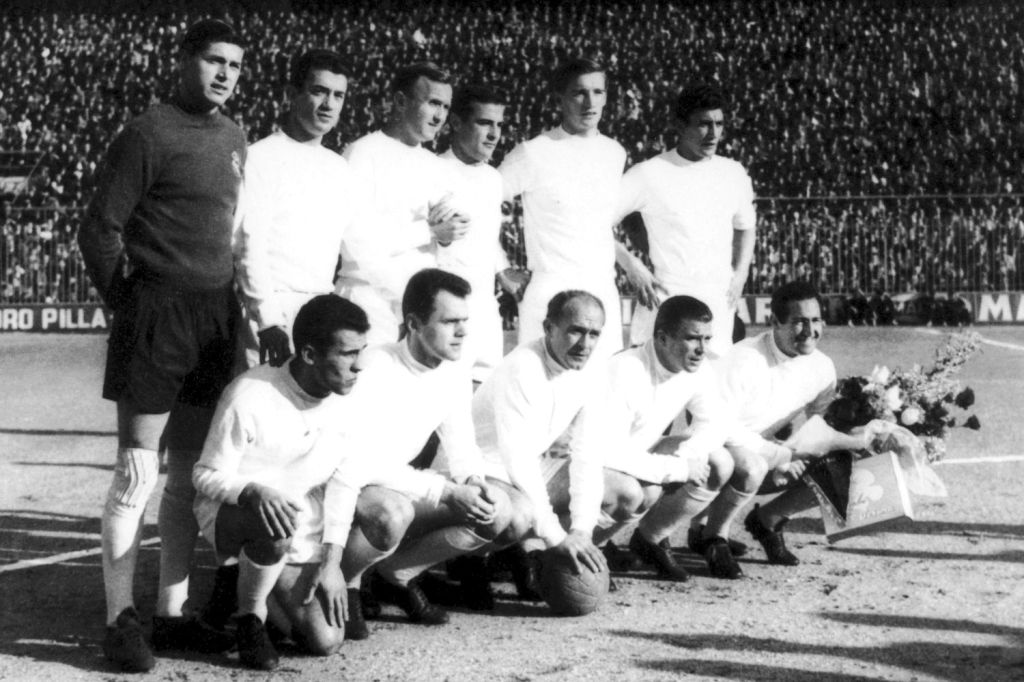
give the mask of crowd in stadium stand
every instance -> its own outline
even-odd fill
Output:
[[[350,58],[355,74],[340,127],[325,140],[335,150],[382,123],[388,107],[387,82],[395,66],[427,58],[448,67],[463,81],[480,80],[500,85],[511,95],[506,136],[498,155],[557,121],[543,88],[548,68],[565,55],[584,53],[608,64],[612,91],[601,128],[625,146],[633,163],[675,146],[669,113],[676,92],[685,81],[708,80],[721,84],[734,101],[721,154],[740,160],[752,175],[760,201],[758,251],[747,291],[764,292],[792,277],[808,277],[830,292],[1020,288],[1024,231],[1021,213],[1024,81],[1024,6],[1014,3],[831,3],[772,1],[746,4],[591,1],[574,3],[351,2],[335,3],[289,2],[292,11],[243,9],[243,4],[221,3],[249,41],[245,70],[229,111],[253,142],[274,130],[282,110],[284,73],[291,56],[302,48],[327,45]],[[77,300],[88,295],[74,251],[74,209],[87,202],[96,165],[119,127],[166,94],[182,29],[204,11],[189,2],[81,3],[91,11],[56,12],[45,2],[0,10],[0,48],[6,59],[0,78],[0,147],[5,175],[30,174],[29,186],[2,195],[1,300]],[[998,201],[852,200],[796,201],[792,198],[938,194],[1018,194]],[[520,237],[511,228],[505,236],[511,248]]]

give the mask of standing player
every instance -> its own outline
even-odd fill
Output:
[[[532,276],[519,307],[519,343],[524,343],[542,337],[547,303],[557,292],[573,288],[589,291],[602,300],[607,320],[596,355],[606,358],[622,347],[620,296],[615,284],[615,262],[621,247],[614,238],[613,229],[619,189],[627,153],[617,142],[599,133],[598,127],[607,98],[605,68],[590,59],[576,58],[559,65],[552,77],[549,90],[558,101],[561,114],[561,125],[515,147],[500,166],[506,200],[522,194],[527,260]]]
[[[246,166],[245,216],[240,235],[238,273],[239,290],[248,315],[247,358],[250,367],[264,361],[279,367],[290,354],[289,328],[300,306],[314,295],[332,291],[343,235],[354,220],[361,194],[345,159],[322,146],[322,138],[336,126],[348,89],[349,72],[339,54],[326,50],[310,50],[294,60],[285,92],[290,104],[281,130],[250,146]]]
[[[456,275],[435,268],[417,272],[408,283],[402,299],[405,334],[401,340],[375,347],[367,354],[364,373],[353,395],[365,416],[352,438],[373,446],[375,472],[358,498],[354,529],[347,544],[342,568],[349,583],[350,620],[345,627],[349,638],[362,639],[369,635],[360,606],[359,589],[362,573],[376,564],[381,596],[403,608],[413,622],[434,625],[448,622],[448,613],[428,600],[414,579],[433,565],[477,550],[492,542],[502,547],[517,540],[529,526],[516,518],[522,515],[521,504],[507,491],[486,479],[483,461],[476,446],[471,411],[472,388],[468,364],[459,362],[468,316],[469,283]],[[446,476],[434,471],[416,471],[410,465],[436,430],[444,456]]]
[[[588,428],[596,428],[605,452],[605,498],[616,501],[596,539],[599,543],[636,519],[641,519],[629,546],[643,560],[654,565],[660,574],[678,582],[688,579],[687,571],[674,560],[668,541],[674,530],[703,510],[734,472],[732,458],[722,447],[729,421],[726,409],[720,398],[715,373],[705,360],[706,347],[711,340],[712,312],[703,302],[688,296],[677,296],[668,299],[658,308],[653,337],[640,346],[627,349],[609,359],[609,398],[597,406],[598,417],[585,420]],[[705,554],[712,575],[737,577],[742,573],[732,557],[715,542]],[[667,449],[661,448],[662,434],[684,408],[693,418],[686,438],[671,437],[665,442]]]
[[[436,249],[466,235],[469,221],[450,206],[453,180],[449,166],[421,146],[433,140],[446,122],[452,94],[449,75],[432,63],[416,63],[398,70],[391,84],[392,108],[390,118],[384,129],[368,134],[349,145],[344,154],[368,195],[372,217],[351,230],[344,245],[338,292],[364,308],[371,322],[370,345],[395,341],[399,334],[401,298],[409,278],[420,269],[436,266]]]
[[[706,303],[713,312],[712,357],[724,356],[731,344],[734,313],[746,280],[753,253],[755,220],[752,182],[740,163],[715,155],[724,130],[725,97],[714,86],[700,85],[683,89],[677,100],[675,114],[680,139],[676,148],[633,167],[624,176],[617,220],[639,210],[646,227],[654,271],[653,276],[637,258],[624,252],[620,261],[633,283],[646,282],[639,286],[641,300],[630,325],[630,341],[634,344],[644,343],[652,334],[659,289],[670,295],[690,295]]]
[[[346,594],[340,563],[360,485],[366,452],[354,452],[340,435],[351,423],[350,399],[342,398],[354,389],[368,325],[364,311],[333,293],[315,297],[298,310],[293,327],[296,356],[284,366],[260,366],[235,379],[221,398],[202,455],[192,474],[198,492],[194,510],[206,537],[221,558],[237,557],[239,562],[237,637],[240,661],[248,667],[268,670],[276,667],[279,658],[265,631],[269,600],[274,601],[296,643],[311,653],[328,656],[342,644]]]
[[[214,651],[230,645],[231,639],[201,628],[197,620],[185,617],[182,610],[188,595],[188,576],[198,529],[192,511],[191,469],[199,455],[218,396],[231,377],[238,321],[238,303],[232,291],[232,231],[242,178],[245,144],[243,132],[218,110],[235,90],[244,52],[234,28],[219,20],[204,20],[187,29],[179,50],[177,87],[172,101],[157,105],[127,125],[111,146],[78,239],[93,284],[115,315],[108,352],[103,396],[118,403],[118,456],[102,519],[103,566],[108,627],[103,646],[106,656],[126,670],[146,671],[155,664],[133,605],[132,589],[144,509],[158,479],[158,448],[164,438],[168,459],[168,476],[160,508],[160,585],[153,627],[153,648],[189,648]]]
[[[466,359],[473,362],[473,381],[482,382],[503,356],[504,335],[494,291],[495,275],[509,294],[516,295],[518,271],[511,269],[500,243],[502,188],[501,175],[488,163],[501,136],[504,118],[505,98],[496,91],[483,85],[468,85],[456,88],[449,120],[451,131],[451,147],[441,157],[450,160],[458,183],[454,196],[456,203],[464,208],[471,227],[464,237],[438,250],[438,266],[464,277],[473,288],[467,345]]]
[[[526,497],[533,509],[534,533],[544,548],[568,557],[577,569],[597,572],[608,570],[605,558],[591,541],[602,507],[602,464],[597,442],[584,440],[594,431],[581,426],[581,413],[586,403],[602,400],[600,368],[587,367],[602,332],[605,316],[600,299],[579,289],[556,293],[549,303],[544,324],[544,337],[523,343],[507,356],[473,396],[473,416],[478,443],[492,475],[514,484]],[[538,599],[536,571],[541,549],[536,549],[520,559],[526,565],[514,566],[520,597]],[[569,429],[569,457],[563,449],[551,447]],[[558,517],[567,518],[568,533]]]

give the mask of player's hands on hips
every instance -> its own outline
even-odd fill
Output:
[[[581,531],[575,530],[570,532],[560,544],[550,549],[552,552],[566,555],[572,562],[577,574],[581,573],[584,567],[592,572],[597,573],[608,570],[607,562],[602,552],[595,546],[587,535]]]
[[[710,466],[707,452],[700,454],[692,454],[688,457],[689,471],[687,482],[700,486],[705,486],[710,475]]]
[[[735,309],[740,299],[747,277],[747,272],[737,272],[732,275],[727,293],[727,306],[730,311]]]
[[[493,522],[496,511],[495,505],[486,499],[480,487],[473,484],[460,484],[448,483],[441,501],[447,504],[465,519],[477,524],[487,525]]]
[[[341,629],[347,617],[347,587],[341,569],[339,561],[326,558],[320,564],[315,578],[302,604],[308,606],[318,595],[321,600],[321,605],[328,625]]]
[[[246,506],[256,513],[261,520],[264,529],[273,539],[283,539],[291,537],[294,533],[300,508],[295,502],[283,494],[272,488],[250,482],[239,497],[240,504]]]
[[[502,289],[518,301],[521,301],[532,274],[529,270],[519,269],[509,267],[497,273],[497,280]]]
[[[280,367],[291,354],[290,340],[286,331],[277,325],[259,331],[258,335],[260,350],[260,364],[267,363],[274,367]]]

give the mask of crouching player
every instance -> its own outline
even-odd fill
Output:
[[[586,424],[602,433],[600,441],[605,449],[605,498],[616,502],[607,506],[602,529],[594,535],[598,544],[639,518],[639,524],[630,541],[630,548],[641,560],[653,565],[661,576],[678,581],[688,580],[687,571],[675,561],[668,541],[673,531],[705,509],[732,474],[732,458],[722,446],[726,435],[727,413],[719,396],[716,376],[704,358],[712,332],[712,313],[706,304],[690,296],[674,296],[665,301],[656,312],[653,337],[644,344],[616,354],[609,362],[609,396],[598,408],[600,417],[586,420]],[[710,544],[705,554],[712,575],[737,574],[741,571],[729,552],[720,550],[724,540]],[[663,432],[684,409],[692,416],[686,435],[662,438]]]
[[[755,508],[745,519],[746,530],[762,544],[769,564],[796,566],[800,561],[786,546],[782,530],[790,515],[813,508],[817,503],[812,491],[800,479],[810,455],[796,452],[772,439],[814,414],[823,414],[832,399],[836,383],[836,372],[832,360],[816,348],[824,328],[818,292],[811,285],[792,281],[775,290],[770,305],[772,314],[771,329],[734,346],[718,366],[722,395],[736,419],[727,439],[727,446],[736,460],[735,474],[723,493],[711,506],[702,539],[712,535],[728,538],[732,521],[756,493],[784,492],[765,505]],[[863,439],[871,439],[870,431],[866,430]]]
[[[299,646],[316,655],[330,655],[341,646],[346,606],[345,583],[341,574],[342,553],[360,486],[359,458],[347,451],[342,432],[349,420],[350,393],[360,370],[359,362],[369,324],[362,308],[334,294],[315,297],[301,308],[294,321],[293,338],[296,355],[280,368],[264,365],[245,372],[230,385],[219,403],[203,452],[192,474],[197,493],[195,512],[204,536],[213,544],[219,559],[239,558],[237,636],[240,661],[248,667],[267,670],[275,668],[279,660],[265,628],[269,604],[283,617],[279,624]]]
[[[374,473],[358,498],[353,529],[344,555],[343,570],[349,581],[349,621],[346,626],[348,638],[361,639],[369,635],[360,593],[361,575],[372,566],[377,566],[376,592],[382,599],[398,605],[416,624],[437,625],[448,622],[447,612],[427,598],[416,579],[431,566],[476,551],[492,543],[501,546],[511,544],[530,528],[522,518],[528,511],[517,492],[487,480],[475,439],[471,410],[472,390],[471,367],[459,361],[468,321],[470,286],[462,277],[437,269],[425,269],[410,277],[402,299],[403,337],[399,341],[374,347],[365,357],[365,371],[353,396],[361,412],[357,441],[373,443]],[[448,475],[411,466],[434,431],[438,434]]]
[[[581,427],[581,410],[587,401],[602,399],[600,370],[586,367],[606,321],[602,304],[596,296],[576,289],[557,293],[548,304],[543,337],[518,346],[498,366],[473,395],[473,417],[478,443],[488,465],[488,472],[511,483],[527,497],[534,514],[533,533],[547,550],[571,561],[577,571],[607,572],[606,560],[591,540],[601,508],[603,483],[600,454],[582,437],[590,431]],[[539,600],[538,574],[541,549],[533,549],[513,570],[521,597]],[[569,429],[568,448],[551,448]],[[567,533],[559,517],[566,521]]]

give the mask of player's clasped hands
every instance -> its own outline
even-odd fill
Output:
[[[584,567],[594,573],[608,571],[608,566],[604,555],[592,542],[589,536],[581,531],[575,530],[570,532],[562,542],[551,549],[552,552],[564,554],[572,561],[576,573],[580,574]]]
[[[447,194],[436,203],[429,204],[428,219],[428,224],[434,238],[444,246],[456,240],[464,238],[468,232],[470,224],[469,219],[450,205],[451,194]]]
[[[298,514],[301,509],[297,503],[273,488],[253,483],[246,486],[239,498],[240,503],[252,509],[260,518],[264,529],[272,537],[276,539],[285,539],[293,536],[296,528]]]

